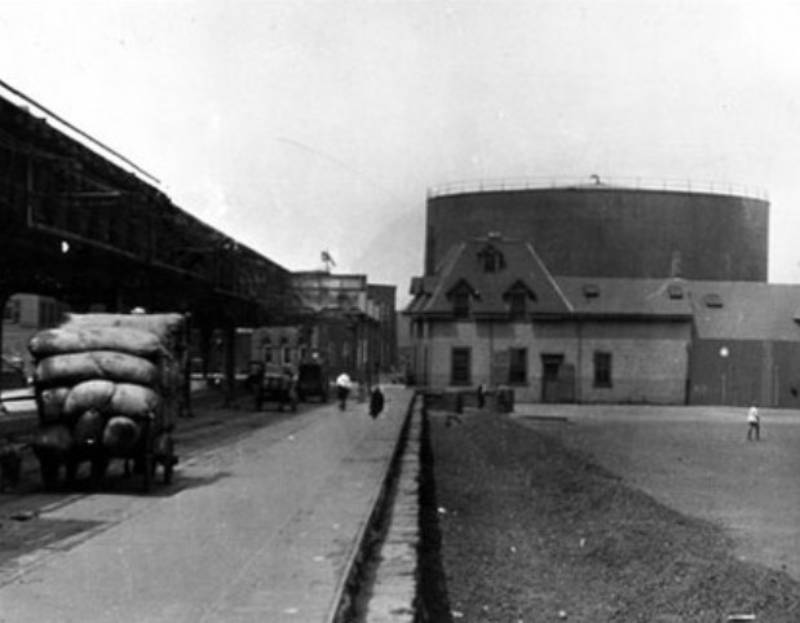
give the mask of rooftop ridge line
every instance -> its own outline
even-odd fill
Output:
[[[556,189],[639,190],[684,193],[710,194],[729,196],[737,196],[768,201],[768,193],[763,187],[710,180],[675,179],[663,179],[643,177],[601,177],[596,174],[584,177],[553,176],[493,178],[447,182],[427,189],[427,198],[431,198],[475,192],[494,192]]]

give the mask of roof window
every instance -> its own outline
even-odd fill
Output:
[[[524,318],[528,310],[528,301],[537,301],[536,295],[522,280],[517,280],[503,295],[503,300],[508,303],[509,315],[513,318]]]
[[[684,298],[684,291],[682,286],[678,284],[671,284],[667,287],[667,291],[669,298],[675,300]]]
[[[452,302],[454,318],[463,318],[468,317],[472,298],[477,298],[477,293],[469,284],[466,280],[462,279],[450,289],[446,297]]]
[[[723,308],[723,301],[720,295],[716,293],[709,293],[704,296],[703,300],[706,306],[710,308]]]
[[[595,284],[591,283],[583,284],[583,294],[587,299],[599,297],[600,292],[599,287]]]
[[[490,273],[496,272],[505,268],[506,264],[503,254],[494,246],[489,243],[478,252],[478,258],[482,265],[485,272]]]

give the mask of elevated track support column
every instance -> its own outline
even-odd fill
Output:
[[[234,403],[236,396],[236,380],[235,373],[236,351],[236,329],[235,324],[232,319],[227,318],[225,321],[224,332],[224,366],[225,382],[225,406],[230,406]]]

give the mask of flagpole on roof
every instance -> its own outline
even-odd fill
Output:
[[[331,266],[335,266],[336,264],[328,250],[323,250],[321,253],[321,259],[325,266],[326,273],[331,273]]]

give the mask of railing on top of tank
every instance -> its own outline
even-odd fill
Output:
[[[427,194],[429,198],[433,197],[471,192],[529,190],[553,188],[593,188],[624,189],[706,193],[723,195],[740,196],[768,201],[767,190],[761,187],[711,181],[704,181],[685,179],[663,179],[640,177],[609,177],[594,175],[585,177],[567,177],[563,176],[545,177],[507,178],[456,181],[429,188]]]

